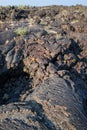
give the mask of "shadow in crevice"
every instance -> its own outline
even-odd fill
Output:
[[[75,55],[76,57],[79,53],[80,55],[81,50],[82,51],[80,47],[78,42],[74,41],[71,37],[70,41],[71,39],[71,44],[69,48],[71,52],[72,51]]]
[[[16,102],[22,100],[23,100],[21,95],[22,94],[26,93],[27,89],[29,91],[31,89],[31,85],[30,85],[32,81],[32,80],[29,76],[29,74],[28,74],[23,71],[24,65],[22,61],[19,62],[17,66],[14,66],[9,69],[8,70],[7,63],[5,60],[5,57],[1,54],[0,53],[1,58],[1,62],[3,62],[3,65],[1,66],[0,75],[0,105],[7,104],[12,102]]]
[[[26,95],[26,91],[29,91],[27,92],[31,93],[31,85],[30,85],[32,81],[32,79],[30,79],[28,74],[24,73],[22,73],[22,74],[18,76],[17,74],[17,77],[12,77],[8,78],[8,79],[5,84],[4,83],[2,87],[1,85],[0,92],[0,105],[5,104],[16,102],[23,100],[21,101],[23,101]]]

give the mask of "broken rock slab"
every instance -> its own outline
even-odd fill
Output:
[[[33,89],[34,90],[30,93],[27,93],[24,100],[20,102],[12,102],[6,105],[1,105],[0,108],[0,130],[21,130],[19,129],[26,130],[50,130],[74,130],[86,130],[87,128],[87,118],[84,112],[83,107],[83,101],[79,99],[79,95],[76,94],[66,82],[65,80],[56,75],[53,76],[43,82],[42,84]]]

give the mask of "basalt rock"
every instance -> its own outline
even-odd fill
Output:
[[[85,6],[81,6],[77,6],[67,7],[60,6],[42,7],[14,7],[16,6],[5,8],[7,7],[0,7],[0,69],[0,129],[3,130],[20,130],[18,129],[25,130],[59,130],[87,130],[87,33],[86,35],[87,29],[87,9]],[[16,33],[18,28],[22,29],[27,29],[27,33],[20,35]]]
[[[36,88],[35,89],[31,94],[27,93],[27,94],[23,102],[21,102],[9,103],[9,104],[4,106],[0,106],[0,129],[4,130],[7,129],[7,130],[12,128],[13,130],[18,129],[24,129],[37,130],[35,129],[44,130],[42,129],[53,130],[61,129],[68,130],[66,129],[73,130],[77,130],[81,129],[86,130],[87,126],[87,119],[85,116],[83,108],[83,104],[82,100],[80,100],[78,95],[72,91],[72,90],[68,84],[61,78],[60,78],[56,75],[47,80],[41,85]]]

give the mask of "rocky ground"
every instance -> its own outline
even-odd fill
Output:
[[[78,6],[67,7],[63,6],[38,7],[9,7],[0,7],[0,130],[63,130],[87,130],[87,7],[78,5]],[[18,29],[21,31],[18,34]],[[22,30],[25,29],[25,32]]]

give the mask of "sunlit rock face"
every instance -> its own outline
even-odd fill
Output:
[[[28,7],[26,6],[21,8],[17,7],[12,7],[0,7],[0,129],[3,130],[26,130],[75,130],[87,130],[87,7],[83,6],[78,6],[66,7],[60,6],[38,7]]]

